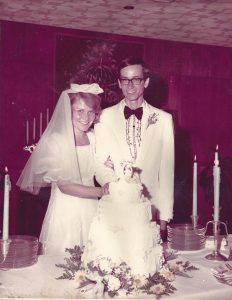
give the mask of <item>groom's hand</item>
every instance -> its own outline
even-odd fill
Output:
[[[113,171],[114,169],[114,165],[113,161],[112,161],[110,156],[108,156],[106,161],[104,163],[105,166],[112,169]]]

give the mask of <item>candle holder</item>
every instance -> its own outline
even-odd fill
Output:
[[[32,153],[36,147],[37,144],[33,144],[29,146],[24,146],[23,149],[24,150],[29,152]]]
[[[206,223],[206,228],[205,232],[207,232],[207,229],[209,224],[213,224],[214,243],[214,248],[212,253],[204,257],[209,260],[220,261],[226,261],[228,260],[225,256],[220,253],[219,248],[219,241],[220,225],[224,225],[224,226],[226,233],[226,244],[228,244],[228,233],[227,226],[224,222],[216,221],[210,221]]]
[[[198,223],[198,219],[199,219],[198,215],[191,215],[192,223],[192,225],[195,229],[197,227]]]
[[[1,250],[0,261],[0,265],[4,263],[6,259],[9,249],[9,241],[8,239],[6,240],[0,240],[1,242]]]

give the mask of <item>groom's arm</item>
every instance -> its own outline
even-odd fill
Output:
[[[159,215],[161,230],[165,230],[167,221],[173,218],[174,191],[174,137],[172,115],[166,114],[164,122],[163,134],[162,139],[162,150],[160,166],[159,175],[159,185],[160,189],[159,194],[159,209],[160,215]]]
[[[100,119],[99,123],[95,124],[94,131],[95,129],[95,139],[96,143],[95,154],[95,171],[96,179],[100,185],[103,185],[110,182],[115,181],[116,181],[116,176],[114,170],[105,164],[108,158],[111,157],[111,149],[113,145],[112,136],[112,132],[110,129],[110,125],[107,121],[107,115],[104,115],[104,111],[103,114]]]

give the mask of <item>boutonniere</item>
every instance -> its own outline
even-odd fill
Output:
[[[146,129],[148,129],[149,126],[156,123],[158,120],[158,115],[160,114],[154,113],[152,114],[148,117],[148,121]]]

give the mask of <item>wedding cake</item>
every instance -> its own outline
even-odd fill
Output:
[[[151,222],[151,203],[143,194],[144,186],[141,184],[139,174],[135,169],[129,166],[124,166],[124,175],[116,182],[110,183],[109,188],[109,195],[102,197],[99,203],[97,211],[90,228],[89,239],[84,251],[82,259],[85,265],[91,262],[98,261],[104,258],[108,258],[117,265],[124,262],[131,268],[131,273],[135,275],[152,275],[159,270],[163,263],[163,251],[160,242],[159,226],[155,222]]]

